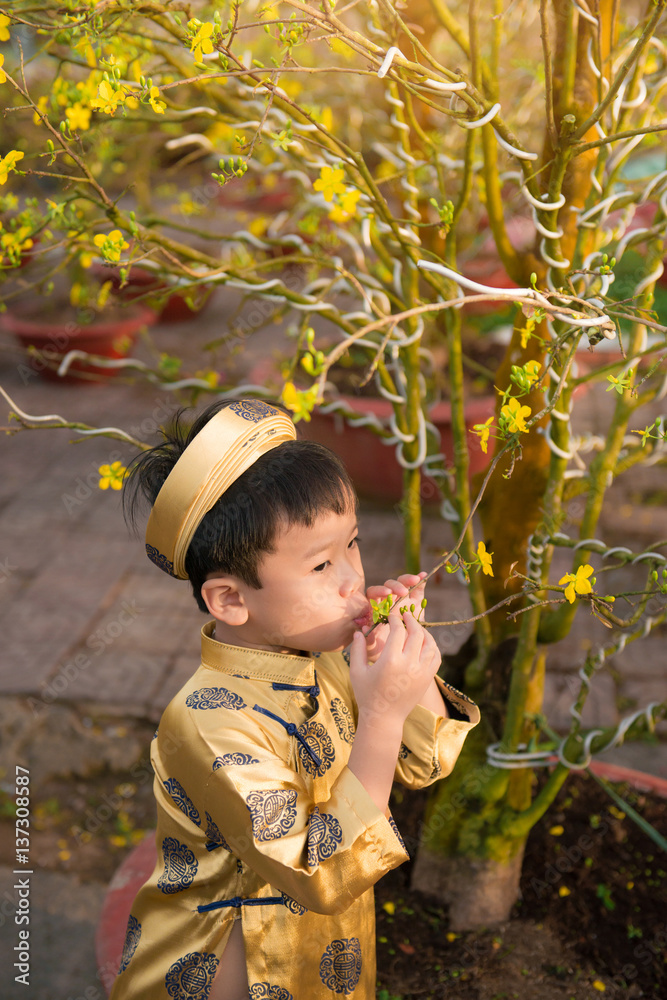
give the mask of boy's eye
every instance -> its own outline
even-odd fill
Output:
[[[327,561],[322,563],[315,567],[314,568],[314,572],[323,572],[329,564],[329,561]]]
[[[360,543],[361,539],[357,534],[350,542],[347,548],[351,548],[355,545],[361,544]]]

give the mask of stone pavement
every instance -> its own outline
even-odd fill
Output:
[[[170,698],[197,665],[201,616],[185,584],[168,579],[146,560],[141,539],[130,537],[122,521],[119,493],[98,490],[98,465],[130,458],[132,449],[105,437],[70,444],[74,431],[25,432],[1,439],[0,522],[3,531],[0,558],[2,652],[0,661],[1,723],[0,780],[5,791],[12,790],[15,764],[30,768],[33,796],[38,799],[40,786],[53,777],[75,775],[93,779],[104,768],[121,771],[146,758],[149,731]],[[3,986],[3,996],[22,996],[35,1000],[102,999],[91,941],[106,886],[41,868],[34,857],[31,936],[34,958],[30,991]],[[71,386],[25,377],[21,355],[7,342],[0,353],[0,383],[22,409],[34,415],[57,413],[67,418],[100,426],[117,425],[146,441],[177,406],[170,394],[146,383],[127,385],[120,380]],[[667,697],[663,628],[647,640],[629,645],[597,678],[583,717],[587,727],[615,723],[630,710]],[[638,551],[667,533],[663,472],[654,469],[632,473],[630,483],[618,484],[600,533],[607,542],[627,545]],[[608,640],[607,630],[581,613],[570,637],[550,653],[546,708],[551,724],[562,730],[578,685],[576,674],[590,643]],[[380,581],[402,570],[402,524],[396,509],[362,506],[361,533],[367,581]],[[186,350],[192,358],[220,332],[220,312],[215,303],[195,324],[155,328],[154,339],[160,350]],[[441,618],[467,617],[467,593],[455,579],[446,575],[429,591],[429,616]],[[667,746],[640,743],[612,752],[609,759],[667,776]],[[8,959],[16,940],[12,869],[0,869],[0,955]],[[423,566],[427,569],[452,538],[445,523],[430,512],[425,521]],[[590,392],[578,407],[580,426],[604,431],[611,394]],[[455,651],[467,634],[467,625],[438,635],[443,651]],[[270,334],[255,343],[255,354],[273,350]],[[572,501],[569,512],[573,522],[581,512],[580,501]],[[0,425],[5,426],[8,408],[2,400]],[[253,361],[247,347],[239,366]],[[130,719],[143,726],[123,726]]]

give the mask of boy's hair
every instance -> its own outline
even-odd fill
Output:
[[[187,550],[185,566],[198,606],[204,613],[208,610],[201,596],[201,587],[211,572],[233,575],[255,589],[262,589],[258,569],[262,556],[273,551],[276,535],[282,525],[311,525],[322,511],[343,514],[357,509],[357,497],[347,471],[336,455],[327,448],[312,441],[297,440],[283,443],[263,455],[231,485],[202,519]],[[126,522],[136,531],[138,506],[146,498],[152,506],[165,480],[188,445],[214,415],[237,400],[229,399],[213,403],[188,426],[181,409],[170,427],[162,430],[164,441],[137,456],[130,464],[123,491],[123,510]],[[288,413],[282,405],[271,402],[273,406]]]

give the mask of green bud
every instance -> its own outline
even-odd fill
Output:
[[[55,149],[53,141],[49,139],[46,144],[48,152],[54,152]]]
[[[651,579],[654,583],[658,581],[658,574],[657,570],[654,570],[651,574]]]
[[[414,603],[410,605],[410,612],[413,613],[414,613],[415,609],[415,605]]]
[[[422,609],[426,608],[427,604],[427,599],[425,598],[423,598],[421,602],[421,607]]]

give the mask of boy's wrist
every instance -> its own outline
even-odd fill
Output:
[[[389,743],[396,741],[400,742],[406,717],[389,711],[387,707],[371,706],[366,708],[359,708],[357,731],[362,727],[376,733]]]

